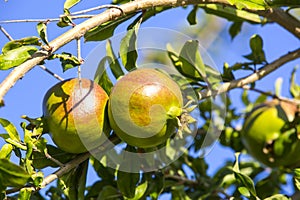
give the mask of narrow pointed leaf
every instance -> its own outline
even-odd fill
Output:
[[[44,43],[48,45],[47,30],[47,26],[45,22],[41,22],[37,24],[37,30],[39,35]]]
[[[64,9],[69,9],[74,6],[82,0],[66,0],[64,4]]]
[[[20,141],[20,137],[15,126],[12,123],[5,119],[1,118],[0,119],[0,123],[7,132],[9,136],[12,140]]]
[[[122,62],[123,66],[129,71],[136,68],[136,62],[138,55],[136,50],[137,46],[137,35],[141,20],[139,20],[132,28],[128,30],[126,36],[121,40],[120,49],[120,55]]]
[[[13,146],[10,144],[4,144],[1,149],[0,152],[0,159],[4,158],[9,159],[10,159],[11,153],[13,149]]]
[[[4,53],[4,54],[11,50],[18,48],[25,45],[33,45],[40,46],[42,45],[40,41],[40,38],[33,36],[32,37],[28,37],[16,40],[11,41],[5,44],[2,49],[2,53]]]
[[[194,25],[197,24],[197,15],[196,17],[197,14],[198,6],[194,6],[192,10],[189,14],[187,18],[188,21],[190,25]]]
[[[230,26],[229,31],[230,35],[232,40],[240,33],[243,22],[235,22]]]
[[[121,65],[118,60],[112,48],[111,42],[112,41],[108,40],[106,46],[106,52],[108,60],[110,67],[111,70],[115,78],[118,79],[119,77],[124,75],[124,73],[121,67]]]
[[[113,86],[113,85],[110,79],[107,74],[106,67],[105,68],[106,61],[109,59],[106,57],[104,57],[99,63],[96,71],[94,77],[94,81],[100,85],[107,93],[108,94],[110,94],[111,90]]]
[[[227,0],[230,4],[234,5],[239,9],[243,9],[245,8],[257,10],[263,10],[267,8],[268,8],[268,6],[265,2],[264,0]]]
[[[54,54],[49,57],[49,59],[54,59],[58,58],[60,61],[62,65],[63,71],[64,72],[70,69],[80,65],[81,63],[77,57],[69,53],[63,52],[60,54]]]
[[[290,94],[295,98],[299,99],[300,97],[300,84],[299,86],[296,82],[296,74],[297,68],[293,68],[295,69],[293,70],[290,78]]]
[[[247,21],[251,23],[265,23],[265,21],[257,14],[251,13],[244,10],[238,10],[232,7],[226,6],[225,7],[221,5],[217,4],[199,4],[201,5],[198,5],[204,9],[206,13],[216,15],[227,19],[231,21],[237,22],[238,21],[242,22],[243,21]]]

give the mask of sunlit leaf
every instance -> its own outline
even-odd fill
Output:
[[[47,27],[46,22],[39,22],[37,25],[37,30],[39,35],[44,43],[48,45],[47,31]]]
[[[282,194],[278,194],[274,195],[270,197],[263,199],[266,200],[291,200],[291,198],[289,198],[286,196]]]
[[[216,15],[227,19],[231,21],[238,22],[247,21],[251,23],[265,23],[265,21],[257,14],[248,12],[244,10],[238,10],[234,8],[229,6],[225,6],[217,4],[200,4],[199,6],[203,8],[206,12],[206,13]]]
[[[33,36],[32,37],[28,37],[16,40],[10,41],[4,45],[2,49],[2,53],[4,54],[11,50],[18,48],[22,46],[28,45],[32,45],[41,46],[40,38]]]
[[[247,193],[246,189],[247,190],[252,194],[250,195],[256,196],[256,192],[253,180],[247,175],[241,172],[239,168],[239,153],[236,153],[235,156],[236,158],[235,163],[233,167],[233,171],[236,179],[242,184],[244,188],[241,189],[241,192],[245,192],[245,194]]]
[[[294,68],[291,75],[290,80],[290,93],[294,98],[299,99],[300,97],[300,84],[299,86],[296,82],[296,74],[297,68]]]
[[[2,54],[0,54],[0,70],[6,70],[17,66],[21,64],[27,60],[38,50],[36,47],[32,46],[21,46],[21,47],[14,49]]]
[[[107,74],[106,68],[105,65],[108,59],[106,58],[108,57],[104,57],[99,63],[96,71],[94,77],[94,81],[98,84],[105,90],[107,94],[110,94],[111,90],[113,86],[113,84]]]
[[[138,55],[136,50],[137,46],[137,35],[138,31],[141,21],[137,21],[131,28],[131,29],[128,30],[126,35],[122,38],[120,46],[120,55],[123,66],[129,71],[136,68],[136,62]]]
[[[24,187],[26,188],[22,188],[20,191],[18,199],[23,200],[30,200],[31,198],[30,199],[32,192],[35,190],[32,188],[28,188]]]
[[[60,61],[62,65],[63,71],[64,72],[70,69],[80,65],[81,63],[79,59],[75,56],[69,53],[63,52],[60,54],[54,54],[49,57],[49,59],[54,59],[58,58]]]
[[[58,23],[57,21],[57,26],[62,27],[70,26],[71,25],[73,26],[74,24],[71,17],[70,16],[69,17],[70,13],[68,9],[64,9],[64,16],[60,17],[60,19]]]
[[[0,152],[0,159],[4,158],[9,159],[10,159],[11,153],[13,149],[13,146],[10,144],[4,144],[1,149]]]
[[[74,6],[82,0],[66,0],[64,4],[64,9],[69,9]]]
[[[145,193],[147,189],[148,183],[146,180],[145,182],[141,184],[136,187],[135,194],[133,198],[127,198],[127,200],[140,200],[143,196]]]
[[[1,181],[1,185],[4,186],[18,187],[23,186],[26,184],[30,177],[30,175],[21,167],[13,163],[6,159],[0,159],[0,180],[4,180],[6,181]]]
[[[0,123],[7,132],[9,136],[12,140],[20,141],[20,137],[15,126],[12,123],[5,119],[1,118],[0,119]]]
[[[267,8],[268,8],[268,6],[265,2],[264,0],[227,0],[230,4],[234,5],[239,9],[247,8],[250,9],[259,10],[263,10]]]
[[[124,75],[124,73],[121,67],[121,65],[118,60],[112,48],[111,42],[112,41],[108,40],[106,46],[106,53],[110,68],[115,78],[118,79],[119,77]]]

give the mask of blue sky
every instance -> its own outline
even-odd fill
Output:
[[[264,26],[244,24],[241,35],[238,35],[232,42],[228,33],[229,25],[226,20],[218,19],[222,27],[217,34],[207,50],[218,68],[221,69],[224,62],[233,64],[237,61],[245,61],[241,56],[250,53],[248,40],[252,34],[259,34],[263,37],[267,60],[270,62],[289,51],[299,48],[300,42],[289,33],[276,25],[266,25]],[[42,108],[41,103],[45,92],[58,81],[47,74],[38,67],[36,67],[28,73],[11,89],[5,97],[6,106],[0,109],[0,117],[5,118],[14,123],[17,127],[21,121],[20,116],[25,114],[31,117],[38,117],[42,115]],[[55,1],[47,0],[41,1],[37,0],[17,1],[9,0],[6,2],[0,1],[0,20],[44,18],[56,18],[62,13],[64,1]],[[161,27],[179,31],[186,29],[185,33],[190,31],[186,18],[192,7],[186,9],[178,8],[158,15],[146,22],[142,27]],[[300,63],[299,59],[285,65],[274,73],[262,80],[257,82],[257,87],[265,91],[274,90],[274,81],[279,77],[283,77],[282,96],[288,96],[289,77],[294,67]],[[229,149],[216,145],[211,152],[206,158],[210,166],[210,174],[218,168],[228,159],[234,159],[233,155]],[[36,28],[36,23],[17,23],[13,24],[3,24],[3,26],[11,35],[14,39],[18,39],[29,36],[37,35]],[[76,69],[70,70],[63,74],[59,63],[54,61],[50,62],[46,61],[46,66],[56,73],[65,78],[76,77]],[[48,27],[48,37],[49,41],[55,38],[69,28],[59,28],[54,23],[50,23]],[[99,1],[84,1],[70,10],[77,11],[99,5]],[[85,58],[98,43],[92,42],[83,44],[82,57]],[[73,41],[65,47],[59,50],[59,52],[66,51],[76,53],[75,42]],[[0,32],[0,45],[1,47],[9,40]],[[238,98],[233,99],[234,104],[242,111],[243,105]],[[8,75],[11,70],[6,71],[0,71],[0,82]],[[241,90],[237,89],[229,93],[232,97],[239,97]],[[122,26],[116,30],[116,33],[124,31],[126,27]],[[52,169],[47,169],[44,174],[52,172]],[[201,23],[201,10],[198,14]],[[89,181],[92,182],[92,173],[89,177]],[[101,1],[101,4],[108,3],[108,1]],[[0,146],[4,144],[0,139]],[[202,43],[201,38],[196,38]],[[0,128],[0,132],[5,131]],[[300,76],[299,71],[296,75]]]

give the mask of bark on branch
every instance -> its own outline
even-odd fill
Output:
[[[128,3],[122,5],[118,8],[112,8],[81,23],[77,25],[72,29],[66,32],[49,43],[52,49],[48,52],[42,50],[35,53],[32,58],[28,60],[16,68],[4,79],[0,85],[0,102],[3,102],[3,99],[7,92],[13,87],[15,83],[34,67],[39,64],[50,56],[54,52],[71,41],[77,39],[81,37],[88,31],[97,26],[114,19],[120,17],[124,14],[128,14],[153,7],[160,6],[174,6],[172,7],[184,6],[192,4],[219,4],[226,5],[230,6],[226,0],[163,0],[159,1],[147,0],[140,0],[136,1],[132,1]],[[274,10],[270,9],[265,11],[253,11],[249,10],[247,11],[257,13],[261,15],[268,18],[282,26],[293,34],[300,39],[299,26],[300,22],[288,14],[278,9]]]
[[[254,82],[264,77],[277,69],[281,66],[288,62],[289,62],[298,58],[300,58],[300,48],[296,50],[288,53],[282,56],[276,60],[269,64],[268,64],[256,72],[250,75],[243,78],[242,78],[221,84],[218,90],[213,91],[211,90],[207,90],[199,92],[200,98],[205,98],[218,95],[218,94],[226,92],[234,88],[241,88],[246,85]]]

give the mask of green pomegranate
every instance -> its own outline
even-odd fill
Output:
[[[290,167],[294,167],[300,164],[300,150],[299,130],[300,126],[295,123],[295,116],[297,112],[297,106],[291,103],[275,100],[268,101],[254,108],[246,117],[242,131],[242,140],[246,148],[251,155],[259,161],[270,167],[277,167],[281,166]]]
[[[104,125],[105,111],[106,105],[108,100],[108,96],[104,90],[98,85],[92,81],[87,79],[82,79],[80,80],[75,78],[63,81],[50,88],[44,97],[43,106],[43,113],[54,143],[63,150],[70,153],[82,153],[98,146],[102,143],[102,134]]]
[[[149,68],[141,68],[128,73],[119,80],[117,82],[111,91],[109,105],[109,119],[111,127],[120,138],[130,145],[142,148],[151,148],[163,143],[174,133],[176,127],[177,126],[170,122],[181,115],[181,109],[183,105],[183,99],[181,91],[178,85],[167,75],[155,69]]]

